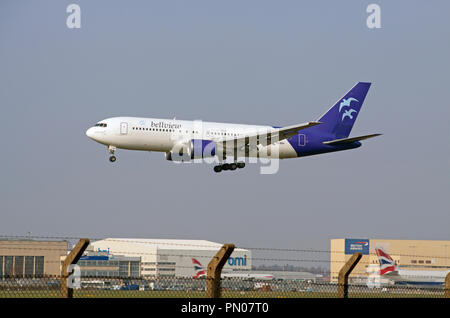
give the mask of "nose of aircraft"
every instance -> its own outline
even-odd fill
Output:
[[[90,138],[92,139],[94,134],[93,131],[93,127],[89,128],[86,132],[86,135]]]

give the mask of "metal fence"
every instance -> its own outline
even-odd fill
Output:
[[[74,288],[73,298],[202,298],[206,297],[206,279],[180,278],[148,279],[137,279],[133,280],[120,278],[102,277],[93,277],[81,280],[81,286]],[[339,297],[337,284],[287,280],[262,280],[234,278],[223,278],[221,282],[221,297],[226,298],[334,298]],[[0,298],[61,298],[61,277],[21,278],[11,278],[0,279]],[[348,297],[365,298],[444,298],[444,288],[431,288],[400,286],[392,286],[380,288],[370,288],[366,285],[348,284]]]
[[[273,275],[263,278],[258,278],[265,275],[233,275],[233,272],[222,273],[222,268],[234,249],[234,245],[225,245],[211,258],[206,258],[204,253],[195,254],[196,249],[206,247],[193,244],[189,255],[159,255],[159,257],[180,256],[202,260],[203,265],[194,263],[188,267],[193,272],[195,267],[198,275],[188,277],[175,275],[175,271],[180,269],[183,265],[171,263],[165,269],[170,271],[169,275],[157,275],[144,277],[140,272],[132,272],[133,258],[129,256],[127,265],[121,266],[117,260],[113,265],[118,267],[117,272],[111,271],[106,275],[100,275],[102,268],[105,272],[108,267],[104,260],[89,262],[79,261],[89,244],[89,239],[80,239],[68,255],[62,255],[60,259],[45,262],[46,266],[53,261],[59,270],[59,274],[52,276],[42,274],[43,267],[42,260],[36,256],[29,256],[43,252],[55,252],[55,247],[44,247],[37,245],[28,248],[16,243],[0,247],[0,298],[58,298],[62,297],[87,298],[215,298],[332,298],[340,297],[371,298],[435,298],[450,297],[450,273],[442,283],[429,287],[420,284],[413,285],[406,282],[380,281],[379,276],[368,275],[355,277],[349,276],[357,264],[366,268],[373,266],[366,261],[360,261],[362,256],[356,253],[344,263],[339,272],[331,272],[324,269],[320,275],[300,275],[292,264],[318,264],[329,265],[331,261],[329,257],[330,251],[303,249],[245,248],[254,252],[252,261],[267,265],[270,269],[275,264],[285,270],[270,271]],[[133,256],[149,257],[149,253],[133,252]],[[99,270],[90,272],[85,269],[94,267]],[[76,264],[84,264],[81,268],[70,267]],[[415,277],[421,280],[427,277]]]

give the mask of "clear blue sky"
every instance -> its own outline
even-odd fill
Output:
[[[53,1],[1,0],[0,5],[0,89],[1,125],[0,234],[5,235],[25,235],[30,231],[35,235],[63,236],[173,238],[203,239],[245,246],[328,249],[330,238],[343,237],[409,239],[449,239],[450,214],[449,141],[450,1],[400,1]],[[283,161],[278,174],[260,176],[258,167],[253,165],[234,173],[215,174],[209,165],[177,165],[167,161],[161,153],[118,151],[116,164],[109,163],[106,149],[85,137],[85,130],[100,119],[122,115],[275,125],[288,125],[316,119],[359,80],[373,83],[351,135],[383,133],[356,150]],[[366,6],[373,2],[381,5],[382,29],[372,31],[366,27]],[[82,29],[66,28],[66,6],[75,2],[81,6]]]

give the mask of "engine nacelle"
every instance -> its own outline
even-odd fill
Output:
[[[172,152],[166,152],[165,155],[166,160],[170,161],[174,161],[173,160]]]
[[[197,159],[210,157],[214,157],[216,153],[216,144],[215,142],[211,140],[194,139],[190,141],[191,145],[191,149],[192,149],[191,155],[191,159]]]
[[[192,148],[191,146],[190,141],[186,142],[180,142],[174,145],[170,152],[166,152],[166,160],[178,162],[183,162],[192,160],[191,159]]]
[[[216,151],[216,145],[214,141],[198,139],[194,139],[187,142],[183,142],[175,144],[171,151],[165,153],[166,160],[180,162],[191,161],[189,160],[216,156],[215,155]]]

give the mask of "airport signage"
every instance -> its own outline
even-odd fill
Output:
[[[110,252],[109,249],[110,248],[105,249],[101,250],[103,249],[98,248],[97,251],[98,252],[106,253],[108,256]]]
[[[109,260],[108,256],[92,255],[94,256],[82,256],[81,255],[80,260]]]
[[[369,240],[367,239],[345,239],[345,253],[346,255],[356,253],[361,253],[364,255],[369,255]]]
[[[243,257],[229,257],[227,261],[227,264],[230,266],[247,266],[247,255],[244,254]]]

